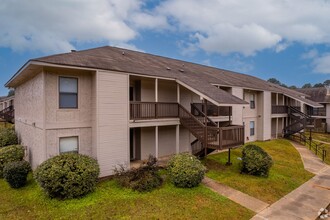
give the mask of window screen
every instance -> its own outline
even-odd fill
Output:
[[[78,79],[76,78],[64,77],[60,77],[59,80],[59,107],[62,108],[77,108],[78,106]]]
[[[74,152],[78,153],[78,137],[76,136],[72,137],[61,137],[59,140],[59,147],[60,153]]]
[[[254,136],[255,132],[255,122],[254,121],[250,121],[250,136]]]
[[[255,96],[256,95],[252,94],[250,96],[250,107],[251,109],[255,109]]]

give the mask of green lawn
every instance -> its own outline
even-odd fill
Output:
[[[323,144],[324,148],[327,152],[325,160],[325,164],[326,163],[330,165],[330,135],[329,133],[314,133],[316,132],[312,133],[312,136],[313,140],[317,142],[317,140],[325,142],[328,142],[329,144]],[[305,132],[306,136],[309,137],[309,132]],[[321,157],[320,154],[319,157]]]
[[[330,143],[330,134],[328,133],[319,133],[313,132],[312,134],[312,138],[315,140],[319,140],[321,141]],[[305,134],[308,138],[309,136],[309,131],[308,133],[306,130]]]
[[[29,183],[26,187],[17,190],[11,189],[4,180],[0,180],[0,219],[62,219],[250,219],[255,213],[225,198],[220,196],[203,186],[201,186],[191,189],[179,189],[167,183],[161,188],[148,193],[140,193],[121,188],[112,180],[99,183],[96,191],[81,199],[76,199],[60,201],[55,199],[49,199],[29,176]]]
[[[255,142],[253,143],[261,147],[272,156],[274,163],[270,171],[268,178],[251,176],[252,175],[240,174],[240,160],[236,159],[241,156],[241,149],[232,150],[232,157],[233,166],[225,166],[227,159],[227,152],[211,155],[210,155],[203,161],[209,170],[207,176],[217,181],[243,192],[248,194],[268,203],[273,203],[311,178],[313,174],[305,170],[299,154],[289,141],[285,140],[271,140],[273,141],[259,142]]]
[[[0,122],[0,128],[5,128],[6,127],[10,128],[14,126],[13,124],[6,122]]]

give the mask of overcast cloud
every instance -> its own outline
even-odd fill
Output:
[[[283,51],[295,41],[306,45],[330,43],[330,1],[326,0],[230,0],[167,0],[160,2],[158,6],[151,9],[146,8],[145,4],[149,1],[129,0],[32,0],[28,1],[20,0],[2,0],[0,7],[0,46],[12,48],[17,51],[34,50],[58,52],[67,51],[74,48],[74,43],[103,42],[113,45],[123,45],[130,48],[138,49],[129,42],[136,39],[142,29],[159,30],[168,30],[174,32],[188,33],[190,38],[180,45],[187,45],[187,51],[195,51],[200,48],[206,52],[224,54],[239,53],[245,56],[252,56],[265,49],[271,49],[279,53]],[[314,58],[315,71],[326,72],[330,70],[323,70],[327,67],[325,62],[329,63],[329,55],[321,54]]]
[[[166,24],[166,19],[148,14],[141,11],[142,4],[141,1],[131,0],[92,0],[33,0],[29,1],[19,0],[2,0],[0,7],[0,46],[11,48],[16,51],[33,50],[39,50],[45,52],[59,52],[68,51],[74,48],[74,43],[98,42],[104,41],[114,45],[123,45],[134,49],[134,46],[126,43],[138,36],[137,28],[147,28],[164,27]]]

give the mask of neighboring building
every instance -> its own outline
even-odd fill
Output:
[[[323,105],[323,107],[321,108],[314,108],[310,106],[307,106],[305,111],[314,118],[317,119],[322,122],[321,126],[321,130],[325,130],[326,132],[330,132],[330,87],[328,86],[329,87],[310,88],[298,89],[296,90],[300,92],[306,94],[306,98],[319,103]]]
[[[0,97],[0,111],[5,110],[3,109],[7,108],[11,106],[14,106],[14,100],[15,96],[2,96],[4,97]]]
[[[6,96],[0,97],[0,121],[3,122],[8,122],[13,123],[14,121],[14,100],[15,96],[13,95],[11,96]]]
[[[15,128],[20,136],[22,143],[28,147],[30,160],[34,168],[46,159],[66,151],[76,151],[96,157],[101,167],[101,176],[111,175],[116,164],[130,164],[130,161],[145,159],[151,154],[161,157],[181,152],[190,152],[201,155],[216,149],[221,149],[240,145],[247,141],[266,140],[282,136],[282,130],[286,135],[303,128],[295,126],[301,122],[294,122],[296,117],[289,117],[308,106],[315,108],[323,106],[305,98],[303,94],[278,86],[252,76],[168,58],[108,46],[99,48],[44,57],[30,60],[7,82],[6,87],[15,88]]]

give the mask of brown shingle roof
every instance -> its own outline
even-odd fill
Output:
[[[327,95],[327,89],[323,87],[318,87],[320,88],[309,88],[297,89],[299,92],[307,94],[309,97],[306,98],[316,102],[323,103],[330,103],[330,95]]]
[[[207,66],[192,63],[174,59],[129,50],[115,47],[107,46],[103,47],[68,53],[55,55],[33,59],[30,61],[37,61],[46,63],[97,69],[119,71],[159,77],[173,78],[190,86],[220,104],[246,104],[246,102],[230,94],[211,85],[216,84],[226,86],[235,86],[262,91],[269,91],[287,94],[304,102],[313,106],[317,106],[318,104],[306,99],[302,98],[300,93],[292,90],[281,87],[252,76]]]

